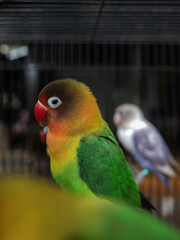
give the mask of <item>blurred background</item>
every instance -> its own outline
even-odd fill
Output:
[[[13,1],[0,1],[0,176],[13,173],[24,174],[40,175],[51,179],[49,160],[46,154],[45,145],[41,143],[39,135],[41,129],[35,121],[33,110],[38,94],[44,85],[51,81],[63,78],[75,78],[89,85],[97,98],[103,117],[116,135],[116,130],[112,120],[115,107],[126,102],[133,103],[140,106],[149,120],[158,128],[171,150],[176,159],[180,163],[180,105],[180,4],[179,0],[169,1],[142,0],[110,1],[101,0],[85,1],[56,0],[50,1],[27,0],[21,1],[15,0]],[[176,226],[180,228],[180,177],[171,180],[172,189],[168,190],[157,178],[154,174],[149,174],[140,185],[140,189],[149,197],[158,210],[157,215]],[[135,161],[125,153],[130,163]]]

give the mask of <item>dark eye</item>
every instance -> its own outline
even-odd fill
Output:
[[[53,105],[56,105],[58,103],[58,99],[53,99],[52,102]]]
[[[130,112],[126,111],[127,112],[122,112],[122,116],[126,118],[127,117],[130,115]]]
[[[48,100],[48,105],[52,108],[54,109],[58,107],[62,102],[58,97],[52,96],[54,97],[50,97]]]

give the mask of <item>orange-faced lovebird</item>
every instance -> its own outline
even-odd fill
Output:
[[[38,101],[35,107],[35,116],[38,123],[43,126],[48,125],[49,130],[46,137],[47,147],[47,151],[50,156],[51,170],[53,176],[56,181],[64,191],[70,191],[82,195],[101,196],[107,199],[123,200],[132,205],[152,209],[154,208],[150,202],[139,192],[138,187],[134,180],[131,170],[128,166],[123,153],[115,137],[102,117],[98,106],[96,100],[88,86],[82,83],[72,79],[66,79],[62,80],[57,80],[50,83],[43,88],[39,95]]]
[[[62,192],[56,185],[52,183],[39,178],[32,178],[25,176],[10,176],[6,177],[1,177],[0,182],[0,240],[64,240],[71,239],[94,240],[132,240],[136,239],[141,240],[150,240],[154,239],[159,240],[180,240],[180,234],[177,230],[138,208],[134,209],[123,203],[116,205],[106,201],[96,198],[85,198]]]
[[[179,168],[179,164],[175,161],[168,147],[160,134],[156,128],[147,120],[146,120],[142,111],[139,107],[133,104],[122,104],[116,108],[114,116],[114,122],[117,127],[117,135],[119,140],[126,149],[126,150],[130,152],[140,165],[143,169],[142,173],[146,173],[146,174],[150,171],[154,172],[161,181],[170,189],[170,183],[167,177],[175,177],[176,173],[171,166],[171,163],[175,168]]]

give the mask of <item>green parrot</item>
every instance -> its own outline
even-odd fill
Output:
[[[35,116],[38,123],[42,126],[48,126],[48,130],[46,138],[47,146],[47,151],[50,157],[51,169],[52,174],[55,180],[64,191],[70,191],[82,195],[99,196],[114,201],[122,200],[132,205],[146,208],[150,210],[154,208],[150,202],[139,191],[132,174],[131,170],[126,161],[123,153],[115,137],[102,117],[96,100],[88,86],[81,82],[71,79],[65,79],[63,80],[57,80],[50,83],[43,88],[39,95],[38,101],[35,106]]]
[[[180,240],[180,233],[172,227],[162,222],[138,208],[134,209],[121,202],[118,206],[107,201],[96,198],[79,197],[71,194],[64,193],[53,183],[40,178],[21,177],[10,176],[8,177],[1,177],[0,182],[0,239],[5,240],[73,240],[77,239],[86,240],[114,240],[118,239],[125,240],[132,240],[136,239],[141,240]]]

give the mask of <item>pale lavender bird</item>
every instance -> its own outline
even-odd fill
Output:
[[[137,161],[143,169],[142,174],[146,174],[150,171],[155,173],[160,180],[169,188],[171,187],[168,177],[174,177],[177,175],[171,165],[176,168],[179,168],[179,164],[175,160],[172,155],[167,145],[162,137],[158,131],[150,122],[146,120],[141,110],[138,106],[131,104],[122,104],[115,109],[115,113],[113,119],[114,123],[117,128],[117,137],[121,143],[125,148]]]

